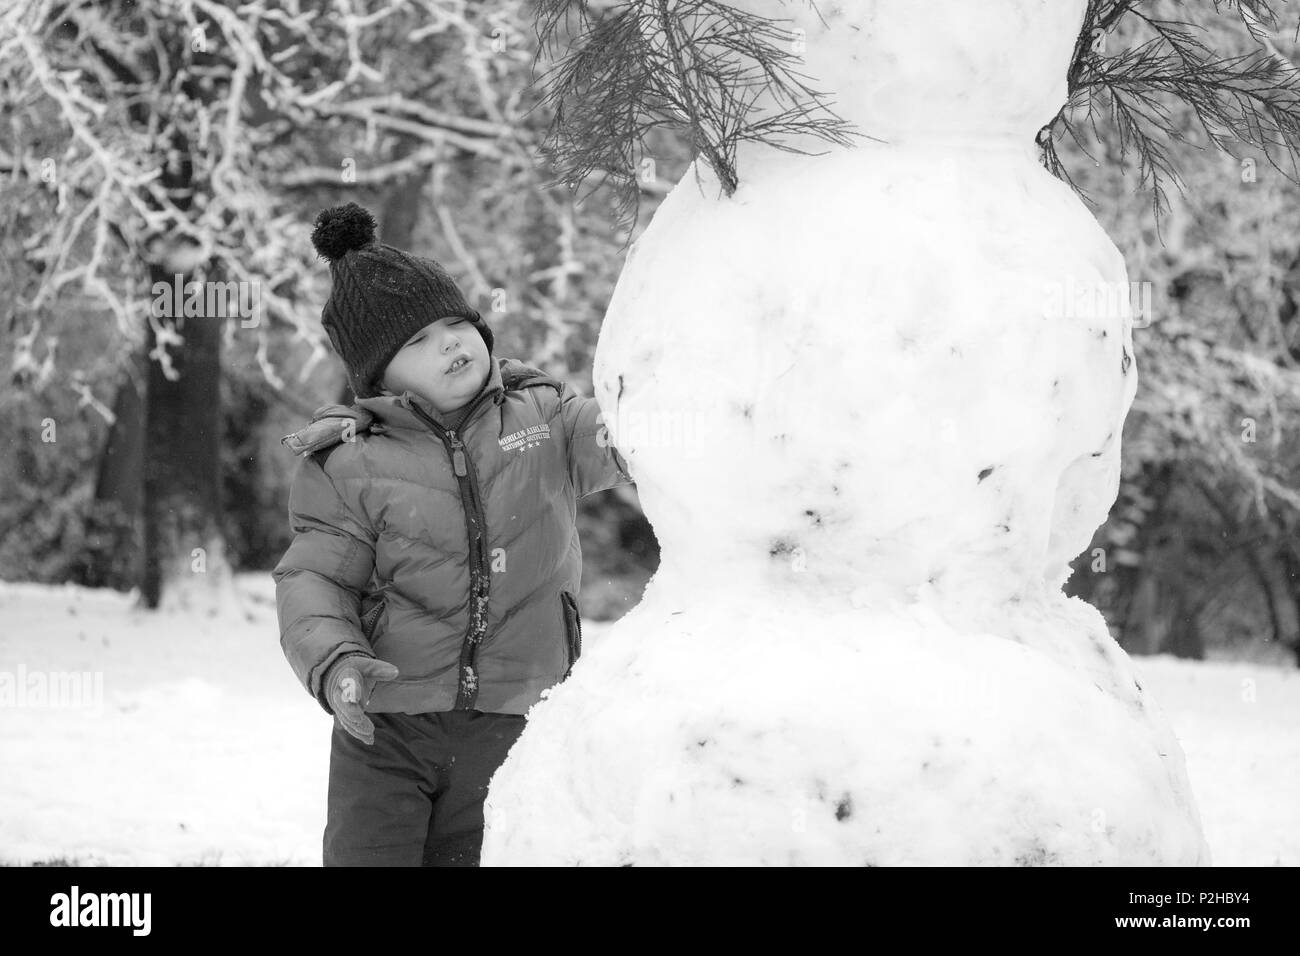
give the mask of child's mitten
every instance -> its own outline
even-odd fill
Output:
[[[326,673],[324,680],[326,701],[338,724],[354,737],[368,744],[374,744],[374,724],[364,711],[377,682],[396,679],[400,671],[391,663],[361,654],[346,654],[332,663]]]

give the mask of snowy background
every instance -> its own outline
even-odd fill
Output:
[[[318,865],[324,823],[330,720],[297,684],[279,649],[270,575],[248,574],[236,578],[246,606],[209,619],[136,612],[129,596],[118,592],[28,584],[0,584],[0,671],[102,672],[101,707],[0,706],[0,824],[0,861],[13,865],[64,859],[86,865]],[[1300,865],[1300,751],[1300,671],[1265,663],[1182,660],[1165,655],[1135,658],[1136,669],[1165,709],[1182,743],[1216,865]],[[584,624],[584,639],[598,642],[605,624]]]

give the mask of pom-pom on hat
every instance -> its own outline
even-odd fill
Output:
[[[484,340],[490,355],[494,346],[493,336],[478,311],[470,307],[449,274],[435,260],[415,256],[376,240],[376,221],[367,209],[353,202],[320,211],[310,238],[318,254],[329,261],[332,289],[322,313],[322,323],[334,348],[346,365],[352,387],[359,399],[378,394],[380,377],[391,359],[414,333],[443,316],[463,316],[472,322]]]

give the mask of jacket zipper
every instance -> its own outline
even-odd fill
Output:
[[[362,619],[363,633],[367,641],[371,641],[373,637],[372,631],[383,608],[383,600],[380,599],[368,610]]]
[[[470,560],[469,625],[462,644],[458,667],[458,686],[455,710],[473,709],[478,692],[477,650],[485,634],[489,586],[489,579],[486,556],[486,521],[471,463],[458,433],[489,393],[485,392],[476,399],[454,428],[445,429],[413,402],[407,405],[443,442],[449,453],[461,495],[466,521]]]
[[[568,591],[562,591],[561,596],[566,636],[567,650],[569,657],[564,679],[569,677],[576,662],[581,654],[581,618],[577,607],[576,596]],[[569,625],[571,618],[573,625],[571,630]]]

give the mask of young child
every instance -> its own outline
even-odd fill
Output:
[[[595,400],[516,360],[492,358],[493,335],[439,264],[375,241],[374,217],[355,203],[322,211],[312,232],[313,245],[330,263],[332,289],[321,320],[347,368],[357,402],[318,408],[313,423],[283,440],[304,458],[290,490],[289,513],[295,538],[274,571],[282,648],[303,686],[333,716],[324,865],[478,865],[487,784],[524,727],[526,713],[547,688],[566,678],[582,651],[577,599],[582,555],[575,523],[576,498],[632,481],[624,461],[607,439]]]

